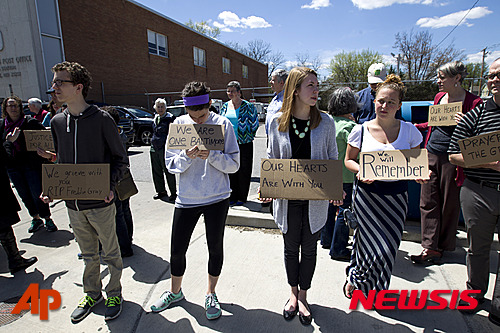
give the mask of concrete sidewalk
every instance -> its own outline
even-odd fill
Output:
[[[187,255],[188,265],[183,283],[183,289],[186,299],[158,314],[150,312],[149,307],[170,285],[169,254],[173,204],[152,200],[153,192],[152,183],[138,181],[139,193],[130,200],[134,219],[134,257],[124,258],[124,269],[122,278],[124,302],[121,317],[108,323],[104,321],[104,303],[99,304],[89,316],[78,324],[71,324],[70,315],[82,296],[82,280],[83,261],[77,259],[78,248],[68,224],[66,209],[63,203],[58,203],[51,209],[59,231],[52,233],[42,230],[33,235],[27,233],[30,221],[25,209],[21,213],[23,220],[14,227],[20,250],[26,250],[25,256],[37,256],[40,261],[26,271],[10,276],[4,251],[0,251],[0,302],[22,295],[30,283],[40,283],[40,288],[59,290],[63,303],[59,310],[49,312],[49,320],[42,322],[38,316],[27,313],[17,320],[0,328],[1,332],[272,332],[371,332],[376,330],[384,332],[416,332],[431,331],[454,332],[498,332],[499,328],[488,321],[485,309],[473,316],[465,316],[456,310],[387,311],[349,310],[349,301],[342,294],[346,263],[331,260],[327,251],[318,246],[318,257],[315,275],[308,297],[314,318],[311,326],[303,327],[297,318],[287,323],[281,314],[289,292],[283,262],[283,239],[276,229],[226,226],[225,235],[225,260],[217,291],[223,310],[223,317],[215,321],[205,319],[203,306],[207,275],[207,254],[204,225],[201,221],[195,229]],[[420,252],[419,227],[413,223],[409,227],[398,253],[390,289],[464,290],[466,280],[465,251],[462,247],[445,256],[443,266],[416,266],[409,261],[409,254]],[[247,220],[247,225],[267,223],[259,220],[269,219],[269,214],[244,212],[245,208],[231,208],[228,223]],[[494,275],[490,274],[490,291],[486,296],[491,299]],[[107,284],[108,274],[106,266],[102,266],[102,276]],[[495,271],[497,256],[492,254],[491,271]],[[465,236],[462,230],[459,235],[459,244],[464,245]],[[252,208],[259,208],[256,202],[248,204]],[[489,309],[489,300],[483,307]]]

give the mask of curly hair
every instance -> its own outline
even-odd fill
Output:
[[[73,85],[83,84],[82,95],[85,99],[87,97],[91,82],[92,82],[92,78],[89,71],[85,67],[80,64],[76,62],[71,62],[65,61],[57,64],[52,67],[52,72],[67,71],[71,77],[71,81],[73,81]]]
[[[7,118],[8,114],[6,110],[7,102],[12,99],[15,100],[20,110],[22,117],[24,117],[24,115],[22,101],[19,97],[15,95],[11,95],[11,96],[4,99],[2,103],[2,116],[3,118]]]
[[[358,106],[357,103],[357,99],[355,93],[348,87],[342,87],[335,90],[332,94],[328,104],[328,111],[330,115],[335,116],[340,116],[342,115],[356,112]]]
[[[393,90],[399,93],[399,102],[403,101],[404,97],[404,93],[405,94],[407,89],[399,76],[394,74],[389,74],[384,82],[378,84],[377,88],[376,89],[376,95],[378,95],[379,91],[384,88],[392,89]]]
[[[184,88],[181,95],[183,97],[190,97],[208,94],[210,93],[210,89],[206,84],[205,82],[196,81],[192,81],[192,82],[187,83]],[[206,108],[209,108],[210,104],[210,103],[211,102],[199,105],[195,105],[187,107],[185,108],[193,111],[197,111],[202,110]]]

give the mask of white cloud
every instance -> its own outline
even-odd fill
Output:
[[[435,0],[351,0],[354,5],[360,9],[364,9],[369,10],[374,9],[391,6],[395,4],[417,4],[428,5],[432,4]]]
[[[267,28],[273,26],[270,24],[263,18],[255,16],[250,16],[247,18],[242,18],[241,21],[245,26],[252,29],[257,28]]]
[[[482,61],[482,52],[476,52],[478,53],[468,54],[466,57],[466,62],[469,63],[481,63]],[[500,50],[498,51],[490,51],[487,55],[485,59],[485,63],[489,65],[496,59],[500,57]]]
[[[217,21],[214,22],[213,25],[218,28],[225,32],[232,32],[234,28],[240,28],[244,29],[248,28],[252,29],[259,28],[268,28],[273,26],[264,19],[265,18],[254,16],[249,16],[245,18],[241,18],[236,14],[232,12],[228,11],[223,11],[218,15],[218,19],[222,21],[222,23]]]
[[[440,28],[450,26],[454,26],[459,23],[462,18],[467,14],[468,10],[464,10],[457,12],[453,13],[440,17],[435,16],[435,17],[420,18],[416,23],[419,27]],[[473,25],[467,21],[469,20],[481,18],[493,12],[486,7],[477,7],[472,9],[464,20],[460,24],[465,24],[469,27]]]
[[[301,6],[302,9],[313,9],[318,10],[323,7],[327,7],[331,5],[329,0],[312,0],[310,4],[304,5]]]

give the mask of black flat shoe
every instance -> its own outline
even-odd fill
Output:
[[[490,313],[488,317],[489,321],[496,325],[500,326],[500,317],[493,315]]]
[[[293,309],[294,310],[289,310],[283,309],[283,316],[285,320],[290,320],[294,318],[298,311],[298,306]],[[285,304],[285,309],[290,300],[290,298]]]
[[[299,312],[299,319],[302,325],[310,325],[312,321],[312,313],[310,309],[308,304],[307,303],[303,304],[305,305],[310,314],[306,316],[307,315],[304,315]]]

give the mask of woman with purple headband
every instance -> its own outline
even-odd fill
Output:
[[[181,285],[186,266],[186,254],[193,231],[200,216],[204,215],[209,258],[208,263],[208,286],[205,298],[206,317],[210,320],[220,318],[221,310],[215,291],[223,262],[223,244],[224,228],[229,206],[229,200],[231,192],[228,174],[234,173],[238,170],[240,163],[240,155],[237,141],[230,121],[226,118],[209,111],[211,101],[209,95],[210,89],[202,82],[190,82],[185,87],[182,93],[184,104],[188,114],[177,118],[173,124],[203,124],[222,125],[224,129],[224,150],[202,150],[195,146],[186,150],[166,149],[166,165],[169,172],[179,174],[179,184],[173,219],[171,242],[171,289],[163,293],[158,301],[151,305],[151,311],[156,312],[161,312],[173,303],[182,300],[184,296],[181,289]]]

